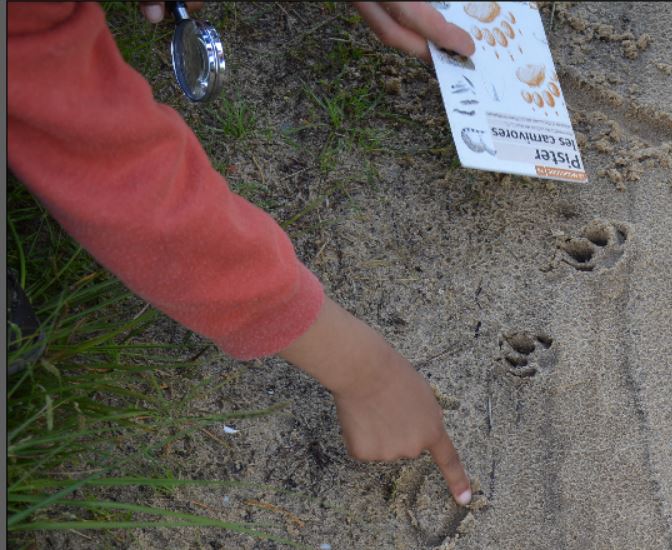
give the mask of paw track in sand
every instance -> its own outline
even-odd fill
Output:
[[[442,476],[431,460],[423,459],[414,462],[403,468],[396,481],[392,506],[401,527],[397,539],[397,547],[404,548],[440,549],[462,532],[461,526],[467,517],[473,522],[475,517],[470,514],[469,508],[460,507],[453,500]],[[480,502],[477,494],[473,502]]]
[[[563,253],[563,261],[580,271],[598,271],[611,268],[617,265],[623,257],[629,236],[629,230],[624,224],[614,223],[599,220],[595,220],[582,229],[579,236],[565,239],[558,245]]]
[[[512,331],[502,334],[499,339],[500,360],[507,373],[520,378],[527,378],[535,376],[541,370],[550,370],[557,361],[553,339],[546,334],[539,332],[535,333],[526,331]]]

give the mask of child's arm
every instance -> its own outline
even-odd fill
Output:
[[[185,326],[209,338],[235,358],[246,359],[277,353],[308,329],[319,313],[324,294],[318,279],[297,259],[290,239],[272,217],[231,191],[209,160],[198,139],[178,113],[154,100],[148,81],[125,63],[107,26],[100,5],[90,2],[8,3],[8,158],[12,171],[49,210],[51,215],[105,267],[137,294]]]
[[[10,3],[8,7],[8,154],[10,166],[69,233],[130,288],[176,320],[215,341],[224,350],[240,359],[266,355],[285,349],[282,356],[313,375],[334,392],[346,442],[355,456],[362,459],[390,459],[402,456],[414,456],[426,448],[431,450],[455,495],[468,489],[468,482],[443,427],[441,412],[424,380],[377,333],[328,300],[322,308],[323,293],[319,282],[296,258],[290,240],[272,218],[233,193],[211,165],[195,136],[175,111],[155,102],[145,80],[124,63],[106,26],[101,8],[93,3]]]
[[[316,322],[300,337],[280,354],[285,359],[314,376],[333,393],[346,445],[355,458],[367,461],[417,457],[424,450],[429,450],[447,482],[451,492],[459,503],[467,504],[471,497],[469,481],[456,452],[444,428],[442,412],[429,386],[405,359],[399,354],[375,331],[327,298]]]

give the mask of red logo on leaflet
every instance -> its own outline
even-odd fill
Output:
[[[554,178],[571,181],[579,181],[583,182],[587,181],[587,176],[584,171],[580,171],[548,166],[535,165],[536,174],[542,177]]]

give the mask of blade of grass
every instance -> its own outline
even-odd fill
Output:
[[[71,266],[74,262],[76,258],[80,256],[81,252],[84,250],[80,246],[60,270],[55,274],[53,278],[46,282],[46,284],[31,292],[31,298],[34,300],[38,298],[43,294],[56,282],[60,279],[63,275]]]
[[[20,271],[19,269],[19,280],[21,288],[25,288],[26,282],[26,260],[22,241],[10,216],[6,220],[15,243],[18,255]]]
[[[71,499],[57,502],[61,505],[73,506],[93,510],[105,509],[110,510],[120,510],[129,512],[163,516],[183,520],[180,526],[191,527],[217,527],[259,538],[280,542],[298,548],[308,548],[283,537],[260,531],[252,527],[248,527],[239,523],[225,521],[193,514],[140,505],[106,501]],[[80,520],[76,522],[42,522],[50,526],[45,528],[52,530],[61,528],[55,526],[62,524],[70,524],[75,523],[79,525],[76,529],[89,529],[102,528],[106,529],[129,528],[129,524],[133,524],[138,522],[129,522]],[[51,495],[11,495],[8,500],[12,502],[37,502]],[[35,523],[16,525],[11,530],[32,530]]]
[[[34,512],[39,509],[46,507],[57,502],[86,484],[87,478],[85,478],[70,485],[51,495],[49,495],[42,500],[34,503],[25,509],[7,518],[7,529],[12,531],[12,527],[18,524],[23,520],[29,517]],[[13,494],[9,490],[8,494],[8,498]],[[98,477],[94,473],[91,477],[92,478]]]

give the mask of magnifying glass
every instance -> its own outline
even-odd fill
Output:
[[[214,27],[206,21],[190,19],[185,3],[177,1],[165,3],[175,18],[176,26],[171,44],[171,54],[173,67],[177,82],[188,99],[194,102],[206,102],[216,97],[222,88],[225,63],[222,44],[218,33]]]

